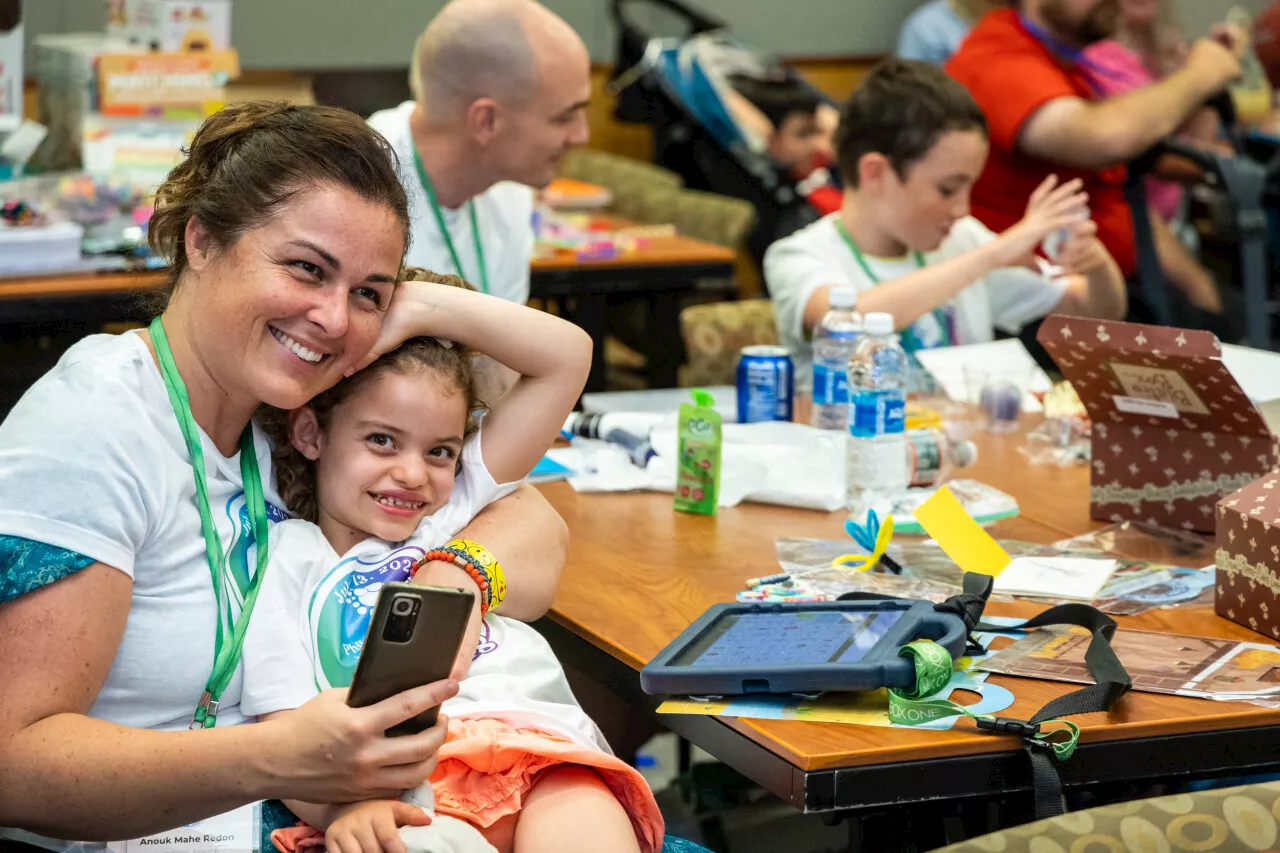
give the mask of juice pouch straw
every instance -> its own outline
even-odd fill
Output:
[[[677,476],[673,507],[678,511],[708,515],[717,513],[721,461],[722,417],[714,408],[714,398],[703,389],[692,389],[693,403],[683,403],[679,408]]]

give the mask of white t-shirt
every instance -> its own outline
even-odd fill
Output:
[[[859,264],[836,228],[836,212],[773,244],[764,257],[764,274],[775,311],[780,341],[790,350],[795,365],[796,389],[809,392],[812,386],[812,337],[803,328],[804,309],[813,295],[822,286],[853,286],[862,292],[876,286]],[[941,345],[947,335],[955,345],[993,341],[996,327],[1013,335],[1026,323],[1049,314],[1060,301],[1067,285],[1061,281],[1051,281],[1028,269],[1013,267],[997,270],[963,290],[939,310],[948,329],[941,329],[938,316],[931,311],[914,324],[910,330],[921,349]],[[926,266],[949,260],[994,240],[997,236],[972,216],[959,220],[937,250],[924,254]],[[891,259],[863,256],[881,284],[919,270],[914,256]]]
[[[394,108],[377,112],[369,118],[369,124],[386,138],[398,157],[400,179],[408,198],[411,223],[411,241],[406,263],[443,274],[458,274],[478,289],[482,289],[469,208],[474,204],[491,295],[522,304],[528,301],[530,287],[530,265],[535,247],[532,223],[533,189],[511,182],[497,183],[457,209],[442,208],[443,219],[463,269],[456,269],[445,240],[441,233],[416,168],[409,119],[415,104],[411,100]]]
[[[410,567],[430,549],[442,546],[465,526],[481,508],[513,490],[516,484],[498,485],[484,468],[479,434],[466,444],[451,501],[423,522],[407,541],[392,544],[378,539],[365,540],[340,557],[315,525],[295,519],[272,528],[272,558],[244,644],[245,682],[242,703],[247,712],[261,714],[298,707],[324,689],[350,686],[380,588],[387,582],[407,581]],[[518,727],[532,727],[557,733],[589,747],[608,750],[602,735],[575,701],[559,663],[545,640],[529,625],[493,614],[485,619],[471,668],[456,697],[445,703],[442,710],[452,718],[498,718]]]
[[[212,668],[217,613],[188,454],[160,374],[146,344],[137,333],[89,336],[71,347],[53,368],[30,388],[0,427],[0,534],[15,535],[72,550],[124,572],[133,580],[130,610],[118,651],[89,716],[133,727],[170,730],[187,729]],[[210,507],[229,563],[233,604],[241,597],[254,569],[238,454],[226,459],[202,431]],[[287,517],[275,489],[268,439],[254,426],[255,441],[269,517],[277,522]],[[221,698],[218,726],[244,722],[239,706],[243,670],[239,670]]]

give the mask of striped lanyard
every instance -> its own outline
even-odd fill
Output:
[[[251,523],[251,532],[257,547],[255,571],[238,616],[233,617],[224,562],[224,551],[210,509],[204,459],[199,429],[192,413],[186,387],[176,367],[161,319],[157,316],[150,325],[149,333],[156,352],[161,374],[193,466],[195,486],[195,502],[201,521],[201,527],[218,610],[214,649],[214,665],[190,725],[191,730],[215,727],[220,698],[229,684],[239,663],[248,623],[264,578],[268,552],[268,519],[251,424],[246,426],[240,440],[240,462],[245,501]]]
[[[420,182],[427,197],[436,222],[449,253],[457,275],[472,284],[478,284],[481,291],[486,294],[490,292],[488,276],[475,206],[474,198],[468,201],[468,207],[475,252],[479,270],[479,282],[472,282],[466,275],[444,219],[443,212],[430,177],[426,170],[416,145],[413,145],[414,161]]]
[[[856,244],[840,219],[836,217],[835,224],[838,232],[850,250],[859,266],[871,282],[877,286],[881,284],[879,277],[872,271],[863,254]],[[947,312],[941,308],[934,308],[932,314],[938,326],[941,337],[941,347],[949,346],[953,343]],[[910,354],[924,347],[911,326],[902,329],[903,348]],[[923,254],[916,250],[912,255],[919,269],[924,269],[926,265]]]

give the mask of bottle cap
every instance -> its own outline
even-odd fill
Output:
[[[856,305],[858,292],[856,288],[845,286],[832,287],[829,293],[829,304],[832,309],[853,309]]]
[[[951,449],[951,460],[954,466],[958,468],[968,467],[976,463],[978,455],[978,451],[974,442],[967,440],[954,442]]]
[[[876,335],[889,335],[893,333],[894,329],[894,324],[893,317],[890,313],[877,312],[873,312],[866,315],[864,319],[864,329],[867,334]]]

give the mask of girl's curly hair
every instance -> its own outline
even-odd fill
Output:
[[[475,353],[450,342],[428,336],[409,339],[368,366],[316,396],[306,405],[314,411],[321,430],[328,429],[334,409],[370,382],[387,373],[406,375],[429,371],[465,396],[469,415],[463,437],[470,438],[478,427],[477,412],[486,408],[478,396],[472,362]],[[314,522],[318,519],[318,500],[316,484],[315,464],[295,448],[290,440],[289,411],[263,406],[257,413],[258,422],[273,443],[272,459],[276,475],[278,492],[286,507],[295,517]],[[438,284],[473,289],[467,282],[457,276],[436,274],[419,268],[406,267],[400,280],[426,281]]]

